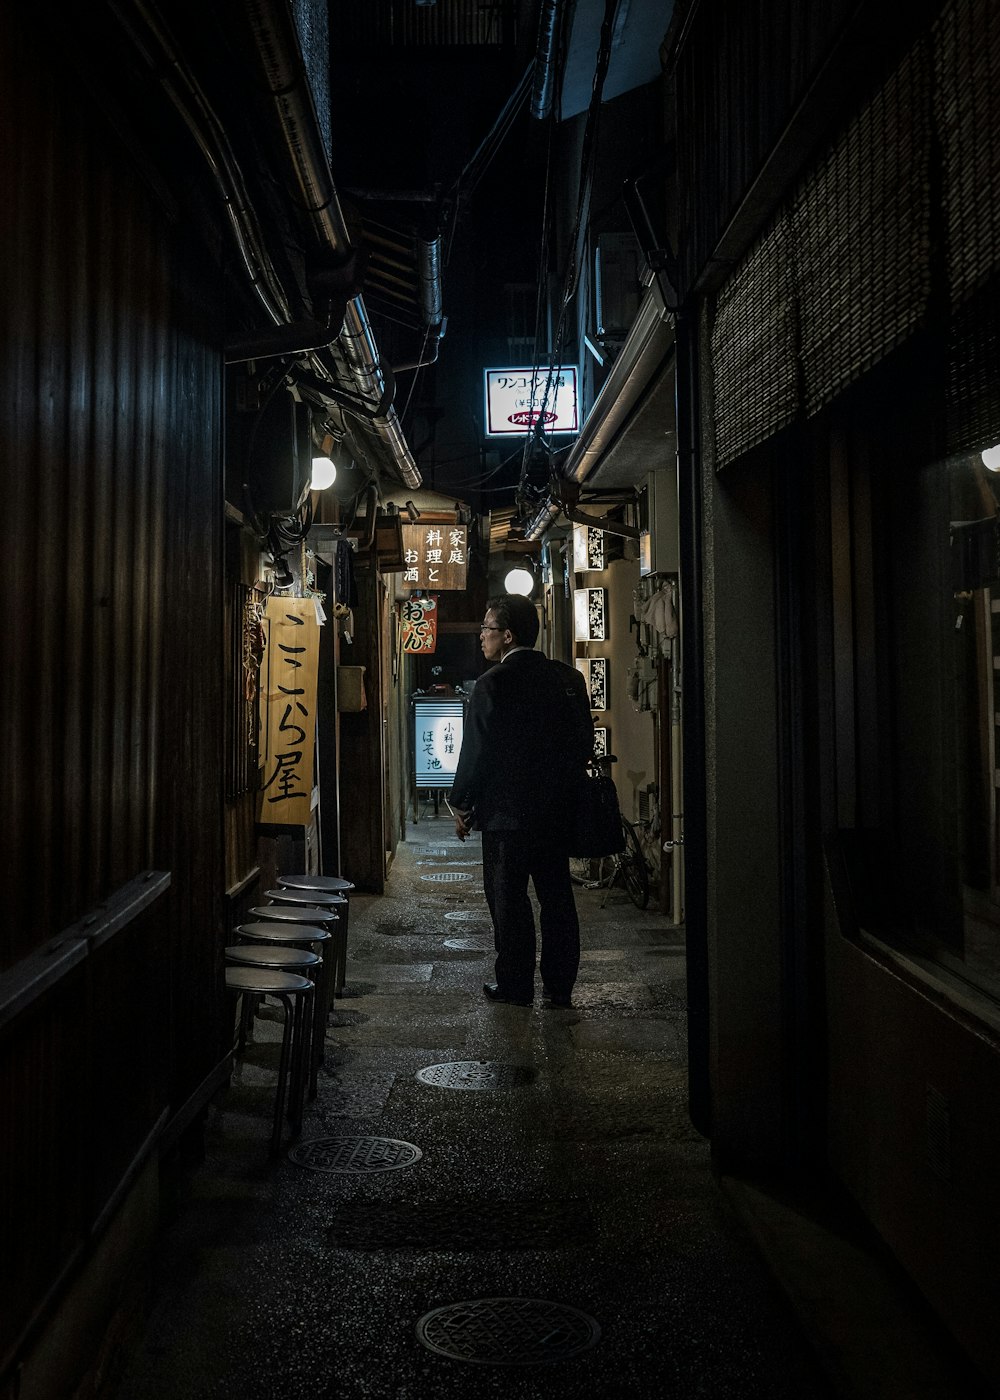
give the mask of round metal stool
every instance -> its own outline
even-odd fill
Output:
[[[336,908],[311,905],[286,905],[270,904],[265,906],[255,906],[248,911],[248,916],[255,920],[319,926],[328,929],[332,936],[330,964],[326,981],[326,1010],[331,1010],[337,986],[337,973],[340,945],[344,941],[339,929],[340,912]]]
[[[279,905],[249,911],[257,917],[255,921],[238,925],[234,930],[234,936],[242,942],[308,948],[323,959],[323,972],[318,992],[322,1008],[319,1014],[324,1025],[333,1000],[333,976],[335,959],[333,951],[333,936],[329,927],[314,920],[308,923],[296,919],[279,921],[270,917],[280,912]]]
[[[352,882],[339,876],[309,875],[291,875],[278,875],[278,884],[283,887],[307,891],[317,891],[329,893],[346,893],[351,891],[355,888]]]
[[[239,966],[226,966],[225,971],[225,985],[227,990],[235,995],[241,1012],[246,998],[270,996],[283,1005],[284,1015],[270,1152],[275,1156],[280,1149],[283,1121],[287,1102],[292,1133],[297,1136],[301,1131],[305,1082],[304,1045],[305,1005],[315,993],[313,981],[296,974]],[[242,1015],[239,1020],[240,1030],[234,1050],[237,1058],[242,1058],[245,1050]]]
[[[298,947],[246,943],[227,947],[225,951],[226,961],[231,965],[254,967],[293,973],[309,978],[318,988],[312,999],[312,1014],[309,1020],[309,1032],[307,1038],[307,1062],[309,1066],[308,1099],[315,1099],[318,1087],[318,1068],[323,1056],[325,1031],[322,1014],[322,999],[319,985],[322,975],[323,959],[311,950]],[[244,998],[244,1009],[249,1009],[250,999]]]
[[[341,894],[347,896],[356,888],[351,881],[339,876],[296,874],[278,875],[277,884],[283,888],[309,893]],[[342,911],[342,927],[337,930],[337,965],[335,976],[335,989],[338,993],[342,991],[346,977],[346,959],[349,923],[349,906]]]
[[[265,897],[277,905],[287,907],[310,906],[335,910],[339,921],[333,928],[335,961],[334,976],[334,993],[340,993],[343,989],[346,973],[346,957],[349,905],[347,896],[341,893],[328,893],[321,891],[307,891],[281,887],[265,891]]]

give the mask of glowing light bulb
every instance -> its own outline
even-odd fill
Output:
[[[507,593],[528,596],[532,591],[534,584],[534,576],[532,571],[524,565],[517,565],[508,572],[504,581],[504,588]]]
[[[1000,472],[1000,444],[986,449],[981,452],[981,457],[984,465],[990,472]]]
[[[322,491],[332,485],[336,477],[336,467],[331,458],[322,456],[312,458],[312,468],[311,489],[315,491]]]

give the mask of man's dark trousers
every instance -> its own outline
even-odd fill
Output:
[[[523,1002],[533,1000],[536,941],[533,911],[528,892],[529,877],[539,900],[542,948],[540,968],[544,990],[554,997],[569,999],[576,979],[580,955],[579,925],[566,854],[548,844],[538,832],[484,830],[482,836],[484,887],[495,930],[497,985],[505,996]]]

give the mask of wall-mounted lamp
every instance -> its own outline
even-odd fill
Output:
[[[579,641],[602,641],[607,639],[607,615],[606,590],[602,588],[584,588],[574,590],[574,607],[575,639]]]
[[[1000,473],[1000,444],[986,449],[981,452],[981,458],[984,466],[991,472]]]
[[[504,579],[504,588],[506,593],[529,597],[535,587],[535,574],[532,562],[528,557],[524,557],[511,567]]]
[[[276,589],[282,590],[291,587],[295,582],[285,557],[279,555],[274,557],[273,562],[274,585]]]
[[[573,566],[576,571],[604,570],[606,561],[604,531],[585,525],[573,524]]]
[[[312,462],[311,491],[321,491],[330,487],[336,479],[337,470],[334,461],[328,456],[314,456]]]

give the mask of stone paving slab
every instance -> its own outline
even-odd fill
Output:
[[[106,1400],[301,1400],[611,1400],[660,1396],[714,1400],[822,1400],[829,1392],[813,1354],[712,1175],[708,1145],[690,1125],[686,1105],[682,938],[655,912],[580,892],[583,955],[574,1011],[554,1011],[526,1008],[489,1005],[480,992],[492,955],[444,948],[445,937],[492,937],[477,868],[457,864],[476,853],[449,838],[450,821],[426,817],[399,848],[384,897],[352,896],[347,987],[333,1010],[317,1098],[306,1106],[303,1137],[389,1138],[419,1147],[421,1158],[403,1169],[341,1176],[266,1156],[279,1021],[263,1016],[250,1062],[214,1108],[207,1124],[205,1161],[192,1176],[186,1204],[165,1236],[144,1340]],[[590,1351],[555,1366],[472,1366],[427,1351],[416,1339],[416,1320],[434,1307],[488,1297],[536,1297],[574,1306],[598,1320],[602,1338]],[[429,1066],[467,1060],[531,1068],[532,1083],[510,1089],[455,1090],[420,1083],[416,1072]],[[450,864],[476,879],[434,892],[420,877]]]

